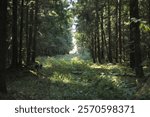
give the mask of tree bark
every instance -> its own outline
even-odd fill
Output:
[[[95,60],[97,63],[97,35],[95,31],[94,33],[94,50]]]
[[[29,36],[27,48],[27,65],[30,65],[32,61],[31,62],[32,58],[32,51],[33,37],[33,3],[31,4],[30,15],[30,19],[29,32]]]
[[[92,32],[91,36],[92,42],[91,51],[93,62],[94,63],[96,63],[95,50],[95,43],[94,34]]]
[[[119,46],[119,61],[121,64],[122,60],[122,28],[121,24],[122,18],[122,11],[121,13],[122,7],[122,0],[119,0],[119,4],[118,2],[119,6],[119,27],[118,25],[119,31],[118,36],[119,44],[118,42]]]
[[[101,38],[102,42],[101,51],[101,57],[103,61],[105,59],[104,52],[105,54],[104,45],[104,18],[103,14],[104,16],[104,11],[102,7],[101,16]]]
[[[95,34],[93,32],[91,35],[92,43],[91,52],[92,50],[91,54],[92,53],[93,64],[94,63],[98,62],[96,61],[95,48]]]
[[[138,1],[139,0],[130,0],[130,17],[131,21],[130,28],[130,43],[132,44],[133,48],[131,48],[131,52],[132,52],[130,55],[130,59],[132,60],[130,60],[132,63],[132,67],[134,67],[136,74],[137,77],[141,77],[144,76],[142,65],[141,51],[140,40],[140,30],[139,28],[140,22],[138,21],[139,17]],[[134,21],[135,20],[137,21]]]
[[[116,53],[116,57],[115,55],[116,59],[115,57],[117,64],[118,62],[118,0],[116,0],[116,38],[115,36],[116,40],[116,47],[115,51]]]
[[[33,43],[33,49],[32,62],[35,62],[36,54],[36,42],[37,38],[38,24],[38,12],[39,0],[36,0],[35,9],[35,13],[34,26],[34,30]]]
[[[149,7],[148,12],[148,16],[149,22],[148,20],[149,24],[150,27],[150,0],[148,0],[148,5]],[[148,44],[148,50],[149,48],[148,53],[148,57],[150,60],[150,41]],[[150,35],[150,30],[149,32],[149,37]]]
[[[20,21],[21,19],[20,24],[20,40],[19,53],[19,65],[22,66],[22,54],[23,44],[22,46],[23,42],[22,44],[23,40],[23,30],[24,26],[23,22],[24,16],[24,0],[22,0],[21,3],[21,17]]]
[[[26,36],[26,54],[27,52],[26,57],[26,65],[30,64],[29,63],[28,49],[29,41],[29,5],[28,7],[29,0],[26,0],[26,30],[25,28]]]
[[[99,18],[100,20],[99,14],[98,1],[96,1],[95,4],[96,10],[95,8],[96,12],[96,17],[95,21],[96,27],[96,31],[97,45],[97,50],[98,50],[97,54],[98,58],[98,62],[101,63],[101,51],[100,38],[99,25]]]
[[[0,92],[6,94],[7,92],[5,77],[6,77],[5,74],[5,69],[6,59],[6,55],[7,49],[6,48],[7,32],[7,0],[0,0]]]
[[[108,55],[108,59],[111,64],[113,62],[112,55],[112,44],[111,31],[111,22],[110,9],[110,0],[108,0],[108,32],[109,40],[108,38],[109,50],[108,54],[109,53]]]
[[[18,3],[18,0],[13,0],[13,14],[12,29],[12,53],[13,51],[12,56],[12,68],[17,68],[18,64],[18,40],[17,35],[18,37],[17,32],[17,18],[18,20],[17,15],[18,4],[17,6]]]

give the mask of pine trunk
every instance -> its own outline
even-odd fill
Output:
[[[23,47],[22,49],[23,46],[23,42],[22,44],[23,40],[23,32],[24,24],[23,26],[24,12],[24,0],[22,0],[21,3],[21,17],[20,21],[21,19],[20,24],[20,40],[19,53],[19,65],[22,66],[22,51]]]
[[[7,52],[6,47],[7,32],[6,34],[7,30],[7,0],[0,0],[0,92],[6,94],[7,92],[5,75],[5,71],[6,57],[6,50]]]
[[[33,49],[32,62],[35,62],[36,54],[36,42],[37,38],[38,24],[38,8],[39,0],[36,0],[35,9],[35,13],[34,26],[34,30],[33,43]]]
[[[13,14],[12,29],[12,53],[13,51],[12,56],[12,68],[17,68],[18,64],[18,39],[17,36],[18,38],[17,31],[17,21],[18,17],[17,19],[17,11],[18,7],[17,3],[18,5],[18,0],[13,0]]]
[[[134,55],[131,56],[130,57],[131,61],[133,61],[132,65],[133,63],[132,67],[134,67],[136,74],[137,77],[141,77],[144,76],[142,65],[141,51],[140,40],[140,31],[139,27],[140,23],[139,21],[135,21],[133,20],[138,20],[139,18],[139,13],[138,4],[138,0],[130,0],[130,16],[131,20],[130,29],[130,39],[133,43],[133,47],[132,49],[134,50],[131,50],[135,53],[131,53]],[[132,58],[131,58],[132,56],[134,57]]]
[[[121,64],[122,60],[122,27],[121,26],[122,14],[121,9],[122,11],[122,0],[119,0],[119,4],[118,2],[119,6],[119,27],[118,25],[119,31],[118,35],[119,43],[119,61]]]
[[[109,49],[108,52],[109,50],[108,55],[108,59],[111,64],[113,62],[112,55],[112,44],[111,31],[111,22],[110,9],[110,0],[108,0],[108,34],[109,38],[108,36],[109,40],[108,38]]]
[[[103,14],[104,10],[102,8],[101,15],[101,38],[102,42],[101,51],[101,57],[103,61],[105,59],[104,52],[105,54],[104,45],[104,15],[103,17],[104,13]]]

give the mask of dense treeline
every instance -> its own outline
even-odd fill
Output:
[[[1,89],[0,87],[1,92],[6,92],[5,79],[3,75],[4,74],[4,70],[9,69],[7,68],[15,69],[19,68],[23,66],[28,66],[34,63],[37,56],[51,56],[59,54],[64,54],[69,53],[69,52],[72,47],[72,42],[71,40],[72,36],[71,32],[72,18],[72,14],[67,0],[11,0],[0,0],[0,79],[1,77],[0,85]]]
[[[50,56],[60,54],[68,54],[72,47],[72,40],[71,27],[73,19],[72,20],[72,15],[71,8],[69,8],[69,2],[68,4],[67,0],[47,0],[43,1],[41,0],[40,9],[40,13],[41,17],[39,19],[40,23],[39,28],[40,26],[39,31],[40,37],[38,41],[37,46],[40,48],[36,49],[39,51],[39,55],[48,55]]]
[[[149,19],[150,15],[150,6],[149,8],[150,3],[149,0],[144,0],[140,1],[136,0],[128,0],[130,1],[122,0],[79,0],[75,5],[76,9],[74,9],[74,13],[77,15],[78,22],[77,26],[78,32],[76,35],[80,44],[82,44],[82,47],[89,48],[89,53],[90,51],[94,63],[98,62],[99,63],[109,62],[112,63],[129,63],[131,68],[135,70],[137,76],[140,77],[144,76],[143,70],[142,65],[143,67],[143,63],[148,63],[150,59],[149,53],[150,51],[149,37],[150,27],[149,28],[150,23]]]

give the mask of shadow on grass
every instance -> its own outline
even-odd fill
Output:
[[[122,76],[123,68],[119,68],[118,66],[111,65],[113,66],[101,65],[92,65],[91,63],[87,63],[82,61],[71,61],[71,58],[69,61],[63,60],[47,60],[45,61],[43,69],[38,72],[38,73],[33,70],[16,71],[16,72],[9,73],[8,78],[9,76],[8,85],[8,95],[4,98],[7,99],[14,99],[29,100],[33,99],[38,100],[79,100],[83,100],[106,99],[110,100],[109,99],[113,100],[118,99],[134,99],[134,96],[136,89],[135,79],[133,82],[127,80],[126,76]],[[49,61],[49,63],[45,63],[48,61]],[[44,62],[43,59],[42,62]]]

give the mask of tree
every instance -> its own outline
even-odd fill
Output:
[[[97,43],[98,53],[98,62],[101,63],[101,49],[100,38],[100,34],[99,30],[100,32],[99,24],[100,20],[99,22],[100,18],[99,13],[98,0],[96,0],[95,3],[95,8],[96,16],[95,20],[96,30],[96,35],[97,41],[98,45]]]
[[[150,0],[148,0],[148,16],[149,22],[148,20],[149,23],[149,27],[150,25]],[[149,49],[148,52],[148,57],[150,60],[150,44],[149,42],[148,49]],[[149,32],[149,37],[150,35],[150,30]]]
[[[32,51],[33,37],[33,25],[34,19],[33,6],[33,2],[31,2],[31,6],[29,16],[30,17],[29,20],[30,18],[29,23],[29,36],[27,46],[27,65],[28,65],[32,64],[32,60],[31,62],[32,56]]]
[[[6,47],[7,31],[7,0],[0,0],[0,92],[3,93],[7,93],[5,78],[5,73],[4,75],[5,71],[6,57]]]
[[[140,40],[140,31],[139,27],[140,23],[139,19],[139,15],[138,0],[130,0],[130,22],[131,20],[130,29],[130,37],[131,51],[130,56],[131,66],[135,69],[136,75],[137,77],[141,77],[144,76],[142,65],[141,51]]]
[[[108,0],[108,36],[109,34],[108,38],[109,36],[108,42],[109,46],[108,59],[111,64],[113,62],[112,55],[112,41],[111,28],[111,20],[110,7],[110,0]]]
[[[23,36],[24,22],[23,23],[24,15],[24,0],[22,0],[21,3],[21,14],[20,18],[21,16],[20,23],[20,42],[19,46],[20,44],[19,51],[19,65],[22,66],[22,61],[23,57],[22,59],[23,56],[22,56],[23,42]]]
[[[116,54],[115,59],[118,64],[118,55],[119,57],[118,52],[118,8],[119,10],[118,6],[119,8],[118,1],[119,0],[116,0],[116,20],[115,27],[116,25],[115,29],[116,27],[115,32],[116,30],[115,34],[116,32],[115,36],[116,40],[114,41],[116,41],[115,46],[116,44],[115,52],[115,56]]]
[[[71,29],[73,19],[71,18],[73,17],[72,14],[71,8],[69,8],[69,5],[67,0],[51,1],[45,0],[47,1],[39,1],[38,16],[38,27],[39,27],[37,32],[40,32],[37,34],[39,34],[36,40],[36,45],[37,49],[36,56],[43,56],[47,55],[48,56],[52,56],[60,54],[68,54],[72,47],[72,34],[70,29]],[[34,48],[33,51],[34,53]],[[35,21],[34,22],[35,24]]]
[[[122,27],[121,25],[122,19],[122,0],[117,1],[120,3],[118,3],[119,5],[119,22],[118,20],[119,24],[118,29],[119,27],[118,31],[119,30],[118,36],[119,42],[119,61],[121,64],[122,60],[122,29],[121,31]]]
[[[32,51],[33,49],[32,62],[35,62],[36,54],[36,44],[37,40],[36,42],[37,38],[38,24],[38,10],[39,6],[38,8],[39,4],[39,0],[35,0],[35,11],[34,24],[34,29],[33,42],[33,47]]]
[[[105,55],[103,54],[105,54],[105,50],[104,46],[105,46],[104,42],[105,38],[104,40],[105,36],[103,35],[105,35],[104,28],[104,8],[102,8],[101,13],[101,42],[102,40],[101,44],[102,42],[101,46],[102,44],[101,49],[101,57],[103,61],[105,59]]]
[[[26,13],[25,11],[26,15],[25,21],[26,19],[25,24],[25,28],[26,42],[26,54],[27,52],[26,57],[26,63],[28,66],[29,62],[29,55],[28,57],[29,51],[28,53],[29,49],[28,51],[29,39],[29,0],[26,0]]]
[[[18,13],[17,15],[18,11],[17,13],[18,9],[18,0],[13,0],[13,12],[12,27],[12,66],[10,67],[15,68],[17,68],[18,64],[18,32],[17,34],[18,28],[17,29],[18,24],[17,26],[18,17]]]

